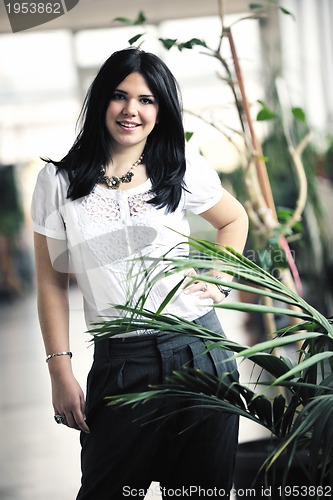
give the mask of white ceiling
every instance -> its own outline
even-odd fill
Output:
[[[218,14],[218,6],[221,1],[225,4],[226,13],[246,12],[248,9],[248,0],[130,0],[79,0],[78,4],[70,11],[64,15],[44,24],[26,31],[25,32],[40,30],[68,29],[77,30],[88,28],[103,28],[113,26],[113,19],[120,16],[132,19],[136,18],[139,11],[143,11],[147,18],[148,22],[154,24],[164,20],[212,15]],[[0,34],[8,33],[12,32],[10,24],[4,6],[5,2],[0,1]]]

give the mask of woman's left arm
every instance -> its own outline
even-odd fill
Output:
[[[213,207],[199,215],[208,221],[211,225],[217,229],[217,233],[216,242],[222,246],[228,245],[240,253],[242,253],[244,249],[248,234],[248,216],[242,204],[228,192],[224,190],[222,197]],[[207,289],[198,296],[200,298],[212,298],[215,303],[221,302],[226,296],[213,284],[208,284]],[[186,286],[185,293],[196,293],[202,290],[202,282],[198,281],[193,282],[192,278],[192,284]],[[232,281],[230,276],[217,271],[210,273],[215,276],[219,276],[227,281]],[[188,285],[187,279],[183,285]]]
[[[222,246],[226,245],[231,247],[240,253],[242,253],[244,249],[248,234],[248,216],[242,204],[228,192],[224,190],[223,194],[218,203],[208,210],[199,215],[208,221],[211,225],[217,229],[217,236],[216,240],[218,244]]]

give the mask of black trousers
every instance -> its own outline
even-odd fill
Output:
[[[198,498],[207,497],[228,499],[232,484],[235,455],[238,437],[238,417],[222,412],[199,409],[176,412],[166,418],[155,419],[182,407],[186,404],[157,400],[132,408],[127,406],[117,407],[108,407],[104,398],[116,394],[145,391],[150,384],[159,384],[175,370],[180,370],[186,365],[219,375],[225,372],[238,372],[234,361],[223,362],[231,353],[217,348],[207,351],[203,340],[190,336],[157,333],[143,336],[113,339],[97,342],[95,346],[94,362],[88,377],[86,415],[91,434],[81,433],[82,452],[81,456],[82,484],[76,500],[120,500],[124,498],[144,498],[152,481],[159,482],[163,498]],[[223,335],[221,326],[214,310],[194,321]]]

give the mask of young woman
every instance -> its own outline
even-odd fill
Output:
[[[201,497],[204,489],[215,488],[213,496],[228,498],[231,487],[238,428],[237,417],[222,413],[182,412],[169,419],[142,424],[140,416],[158,409],[158,404],[132,409],[126,407],[110,408],[103,398],[113,394],[142,391],[150,384],[161,383],[165,377],[186,364],[211,372],[236,371],[234,362],[222,363],[227,355],[217,348],[202,356],[205,346],[200,339],[150,331],[125,332],[107,340],[96,342],[94,360],[88,379],[86,399],[72,371],[69,330],[68,275],[73,272],[83,295],[85,315],[88,329],[93,322],[121,314],[112,305],[137,304],[144,289],[143,273],[149,264],[149,257],[160,257],[178,245],[189,232],[187,210],[199,214],[217,229],[217,243],[230,246],[242,252],[247,235],[247,217],[241,204],[221,187],[218,176],[199,155],[186,156],[180,97],[176,81],[168,68],[157,56],[135,48],[130,48],[115,53],[104,63],[88,91],[81,114],[81,128],[71,149],[61,161],[47,163],[38,176],[32,205],[38,292],[38,310],[52,385],[52,397],[56,422],[81,430],[82,458],[82,483],[77,500],[116,500],[130,496],[144,497],[151,481],[159,481],[165,499],[183,491],[182,496]],[[201,282],[199,278],[177,293],[164,312],[178,315],[224,334],[211,304],[225,300],[228,291],[221,286]],[[151,289],[145,303],[145,309],[156,310],[180,278],[176,275],[159,280]]]

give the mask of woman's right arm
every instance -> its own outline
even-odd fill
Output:
[[[46,355],[70,351],[69,329],[68,274],[65,269],[59,270],[54,269],[50,256],[47,238],[39,233],[34,233],[34,242],[37,280],[38,308],[39,320],[45,347]],[[84,419],[84,411],[85,401],[83,392],[72,371],[71,358],[65,355],[49,358],[48,365],[52,387],[52,401],[55,413],[65,415],[68,426],[86,432],[90,431]]]

